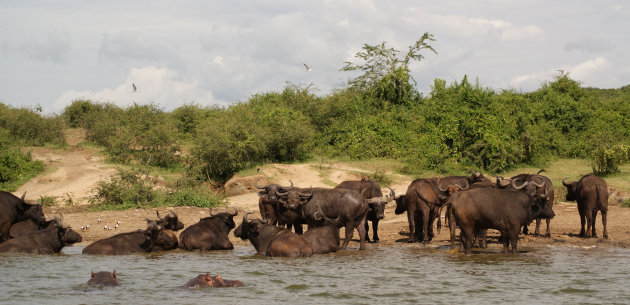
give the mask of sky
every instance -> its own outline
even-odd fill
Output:
[[[124,107],[134,104],[154,104],[167,111],[184,105],[225,106],[246,101],[254,94],[283,90],[289,84],[309,86],[314,94],[324,96],[344,87],[357,73],[340,71],[346,61],[362,64],[355,56],[365,44],[374,45],[383,43],[404,53],[427,31],[436,39],[431,44],[438,54],[425,50],[423,60],[409,65],[417,89],[426,95],[437,77],[451,83],[466,76],[482,86],[497,90],[512,89],[524,92],[532,91],[551,81],[563,70],[586,87],[617,88],[630,84],[630,3],[626,0],[543,0],[427,1],[423,0],[385,1],[367,0],[299,1],[188,0],[172,1],[43,1],[0,0],[0,102],[16,107],[42,108],[45,114],[59,113],[75,99],[89,99],[95,102],[110,102]],[[132,84],[136,84],[139,92],[132,92]],[[313,69],[307,73],[305,63]]]

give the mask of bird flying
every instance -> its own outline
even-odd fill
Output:
[[[311,67],[310,67],[306,64],[304,62],[305,69],[306,67],[306,72],[311,72]]]
[[[133,84],[132,82],[133,92],[138,92],[138,90],[134,82]]]

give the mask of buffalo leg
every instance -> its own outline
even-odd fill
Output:
[[[603,238],[608,239],[607,226],[607,211],[602,210],[602,215],[603,233]]]
[[[549,237],[551,236],[550,233],[550,223],[551,219],[550,218],[546,218],[546,232],[545,237]]]
[[[474,232],[474,229],[467,226],[460,228],[460,238],[462,241],[464,248],[464,253],[466,254],[470,254],[473,252],[471,251]]]
[[[354,228],[346,226],[345,229],[345,238],[343,243],[342,244],[340,249],[342,250],[346,250],[347,246],[353,235]]]
[[[371,242],[369,238],[369,227],[368,220],[367,222],[366,220],[364,228],[365,227],[366,236],[366,240],[368,243],[372,243]]]
[[[455,249],[456,248],[455,243],[456,224],[455,219],[453,215],[453,211],[451,207],[447,208],[447,212],[449,221],[450,237],[451,243],[451,249]],[[460,239],[462,234],[460,232]]]
[[[415,215],[416,214],[409,211],[407,212],[409,227],[409,235],[408,242],[411,243],[415,242],[414,222],[415,218]]]
[[[356,227],[359,234],[360,240],[360,245],[359,250],[365,250],[365,248],[367,233],[365,229],[365,225],[364,225],[367,221],[365,217],[364,217],[357,227]]]
[[[597,237],[596,228],[596,220],[598,212],[599,211],[595,208],[592,213],[592,237],[596,238]]]
[[[579,236],[581,237],[585,237],[586,235],[585,227],[586,223],[586,217],[585,213],[581,210],[579,210],[580,221],[581,223],[581,228]]]
[[[519,237],[517,232],[516,234],[511,234],[511,236],[509,238],[511,246],[511,253],[513,254],[517,254],[517,246]]]
[[[586,218],[586,236],[587,238],[592,237],[592,231],[593,219],[593,211],[588,211],[591,213],[587,213]]]
[[[529,233],[528,229],[528,225],[530,224],[525,224],[523,227],[522,232],[525,236],[526,235]]]
[[[543,218],[536,218],[536,225],[535,229],[534,236],[540,236],[540,227],[542,219]]]
[[[380,240],[378,236],[378,227],[379,219],[377,219],[373,221],[372,220],[373,237],[373,241],[374,243],[378,243]],[[366,234],[365,232],[366,237],[366,241],[368,241],[369,242],[367,226],[367,219],[366,222]]]

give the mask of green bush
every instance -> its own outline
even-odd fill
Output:
[[[10,136],[8,131],[3,128],[0,128],[0,190],[7,191],[14,191],[20,185],[34,177],[44,169],[44,164],[40,161],[32,161],[30,153],[22,153],[14,143]]]
[[[628,155],[630,147],[622,144],[618,144],[608,148],[604,147],[599,147],[593,152],[592,157],[592,163],[593,173],[600,176],[612,174],[617,172],[619,166],[629,161]]]
[[[64,124],[62,117],[43,117],[38,113],[26,108],[12,108],[0,103],[0,127],[8,131],[10,136],[16,144],[25,145],[42,146],[47,143],[58,145],[66,144],[63,135]]]

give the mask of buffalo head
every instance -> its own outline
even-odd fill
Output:
[[[293,188],[293,182],[290,180],[288,181],[292,184],[288,187],[281,186],[277,184],[269,184],[265,186],[258,186],[257,183],[258,179],[254,182],[254,186],[262,191],[259,191],[259,196],[264,197],[270,201],[277,201],[279,197],[285,194]]]
[[[247,216],[253,212],[246,212],[243,216],[243,220],[241,224],[234,230],[234,236],[242,239],[243,240],[256,237],[257,236],[261,226],[268,222],[259,219],[249,220],[248,221]]]
[[[567,178],[563,178],[565,179],[562,179],[562,183],[567,189],[566,201],[576,201],[577,199],[577,181],[567,182],[566,181]]]
[[[294,189],[282,194],[279,198],[279,202],[286,208],[292,209],[296,209],[305,204],[309,202],[313,195],[313,190],[311,186],[310,190],[301,192]]]
[[[161,218],[158,210],[156,210],[156,213],[159,220],[158,224],[162,226],[165,229],[176,231],[180,230],[184,228],[184,224],[180,221],[178,220],[178,216],[172,211],[168,211],[171,213],[163,218],[162,217]]]
[[[370,208],[376,215],[377,219],[383,219],[384,217],[384,212],[386,204],[391,201],[395,200],[395,194],[394,190],[389,187],[387,188],[391,190],[389,196],[378,197],[372,198],[366,200]]]

